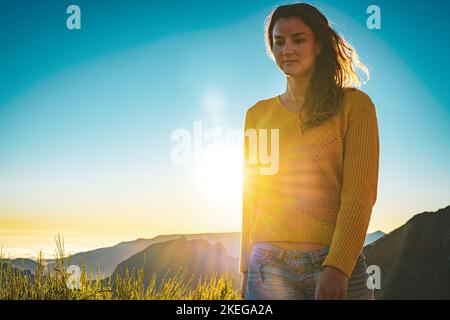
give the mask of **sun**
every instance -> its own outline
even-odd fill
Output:
[[[203,149],[204,151],[201,163],[195,167],[195,179],[198,189],[207,200],[213,202],[228,205],[240,201],[242,189],[242,153],[239,148],[225,147],[211,147]]]

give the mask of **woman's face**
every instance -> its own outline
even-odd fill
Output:
[[[308,25],[306,25],[299,17],[290,17],[288,18],[281,18],[276,21],[273,30],[273,52],[275,60],[278,66],[286,75],[294,77],[303,77],[312,74],[316,57],[320,50],[320,46],[316,43],[314,34]]]

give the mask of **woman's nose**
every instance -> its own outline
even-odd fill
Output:
[[[287,41],[285,44],[284,48],[283,49],[283,53],[290,53],[294,51],[293,46],[291,42]]]

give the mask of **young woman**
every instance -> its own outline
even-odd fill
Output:
[[[243,195],[243,210],[240,269],[243,274],[242,293],[243,299],[373,299],[373,290],[362,250],[373,206],[376,202],[379,164],[379,142],[376,109],[368,95],[355,88],[361,84],[357,69],[368,76],[367,68],[360,62],[354,49],[330,27],[328,20],[316,7],[303,3],[279,6],[268,17],[265,31],[268,52],[286,77],[287,87],[284,93],[269,99],[259,101],[247,111],[245,122],[245,157]],[[254,147],[251,137],[261,139],[265,133],[268,137],[266,142],[268,146],[278,143],[278,155],[272,150],[271,158],[278,157],[278,171],[274,174],[262,174],[261,149]],[[270,135],[274,128],[278,130],[278,135]],[[249,158],[259,159],[255,165]],[[249,134],[250,130],[258,134]],[[267,143],[271,139],[279,140]]]

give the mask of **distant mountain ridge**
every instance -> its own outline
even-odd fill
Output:
[[[97,271],[97,265],[100,271],[100,278],[103,279],[110,276],[119,264],[134,255],[144,250],[151,245],[176,239],[182,236],[189,240],[196,239],[203,239],[209,241],[212,245],[220,242],[231,255],[239,256],[240,232],[233,232],[229,233],[214,233],[192,234],[182,234],[160,235],[150,239],[139,239],[131,241],[122,242],[114,246],[92,250],[75,254],[65,259],[66,265],[71,264],[81,266],[84,259],[88,274],[95,276]],[[54,259],[46,260],[50,269],[54,266]]]
[[[21,270],[29,271],[33,275],[38,264],[37,262],[31,259],[25,258],[16,258],[14,259],[4,259],[0,260],[0,263],[3,263],[3,265],[10,264],[14,269]]]
[[[376,241],[386,235],[385,234],[385,233],[381,231],[376,231],[372,233],[366,235],[366,240],[365,238],[364,246],[368,245]]]
[[[159,287],[164,277],[170,278],[175,276],[181,266],[185,267],[186,274],[185,283],[191,280],[190,285],[193,290],[197,285],[200,278],[203,281],[206,277],[210,277],[214,274],[220,275],[227,273],[234,276],[235,290],[240,283],[241,277],[238,271],[239,258],[229,256],[223,246],[220,242],[213,245],[208,241],[203,239],[199,239],[187,240],[187,236],[182,236],[177,239],[155,244],[136,254],[118,265],[111,277],[113,285],[117,275],[123,275],[126,269],[135,272],[143,267],[145,289],[154,274],[157,276],[156,286]]]

